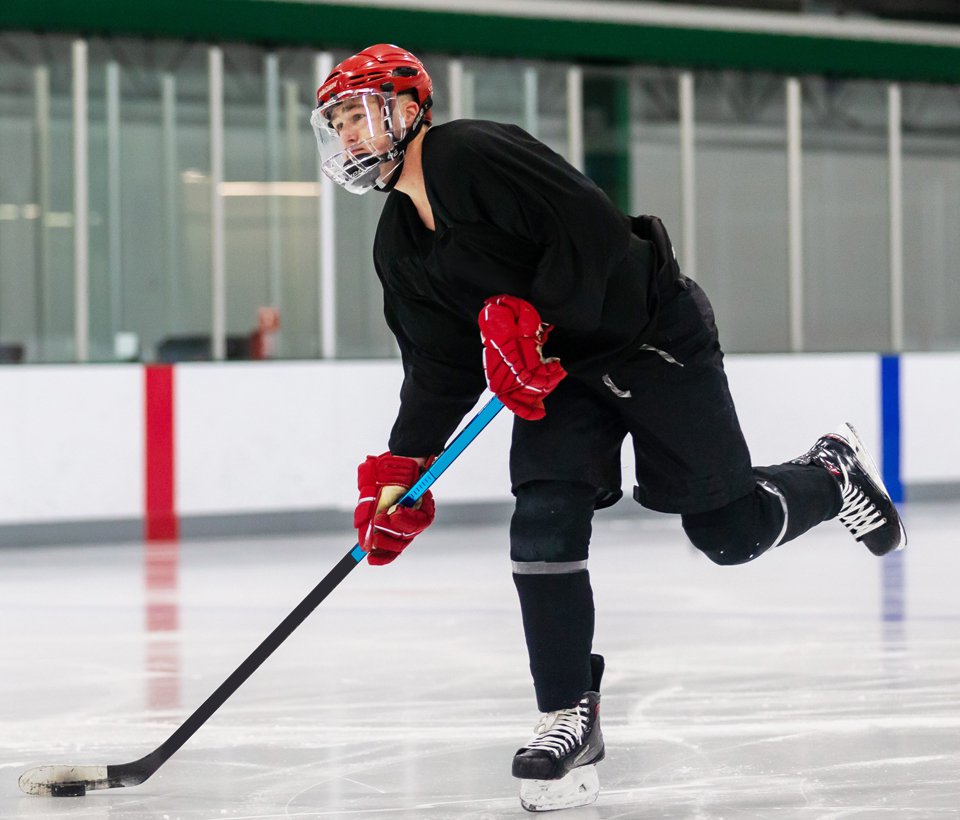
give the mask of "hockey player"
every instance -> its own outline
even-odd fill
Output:
[[[367,457],[358,470],[360,497],[354,520],[370,564],[389,564],[435,518],[430,492],[413,509],[395,506],[488,385],[516,415],[510,456],[511,486],[517,501],[510,528],[511,558],[540,718],[533,737],[513,758],[513,774],[521,780],[521,803],[530,811],[584,805],[597,797],[596,763],[605,756],[598,715],[603,659],[592,652],[594,607],[587,566],[593,512],[621,498],[620,450],[629,433],[636,456],[635,500],[650,509],[679,514],[688,539],[717,565],[742,564],[836,516],[876,556],[902,547],[907,541],[898,514],[852,426],[821,437],[807,453],[785,464],[752,467],[725,377],[712,307],[697,283],[682,275],[666,230],[658,218],[623,216],[590,180],[517,126],[465,119],[431,127],[432,83],[420,60],[397,46],[375,45],[340,63],[318,90],[313,120],[325,174],[350,192],[388,192],[374,240],[374,263],[383,288],[385,318],[401,349],[404,381],[387,453]]]

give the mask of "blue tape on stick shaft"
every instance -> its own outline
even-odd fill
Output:
[[[350,554],[353,559],[358,563],[366,556],[366,552],[362,549],[358,543],[354,547]]]
[[[437,458],[431,466],[397,503],[406,506],[412,506],[432,485],[463,451],[504,407],[502,403],[497,397],[493,397],[449,444]],[[367,554],[358,543],[348,555],[359,564]]]
[[[416,484],[397,503],[409,506],[416,502],[432,485],[463,451],[503,408],[503,404],[497,397],[493,397],[448,445],[431,466],[420,478]]]

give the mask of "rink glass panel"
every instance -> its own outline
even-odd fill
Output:
[[[135,334],[140,358],[153,360],[157,345],[166,337],[188,334],[210,334],[210,279],[209,126],[206,51],[204,47],[126,40],[89,40],[88,86],[90,250],[90,361],[107,361],[128,356],[116,343],[117,334]],[[111,106],[115,112],[116,130],[111,123]]]
[[[887,83],[804,78],[802,83],[804,332],[805,349],[812,351],[850,350],[855,352],[890,349],[888,151],[887,134]]]
[[[955,350],[960,348],[960,286],[957,281],[957,261],[960,257],[960,88],[926,85],[904,85],[902,91],[903,145],[905,324],[905,347],[911,350]]]
[[[768,75],[731,72],[699,72],[694,75],[695,189],[697,248],[697,277],[715,307],[721,343],[727,352],[789,350],[788,257],[788,213],[785,90],[784,78]]]
[[[134,334],[141,360],[155,360],[159,343],[170,336],[209,336],[212,330],[209,45],[129,38],[88,40],[89,300],[91,361],[123,359],[116,334]],[[308,120],[316,84],[315,51],[224,44],[224,177],[226,184],[252,183],[260,193],[225,195],[227,334],[246,338],[255,329],[258,307],[279,306],[282,326],[277,353],[286,359],[321,356],[319,203],[316,198],[265,188],[272,183],[317,184],[317,156]],[[723,344],[731,352],[789,350],[785,77],[758,73],[703,71],[693,73],[697,274],[715,305]],[[0,342],[23,344],[28,362],[61,362],[75,359],[71,37],[0,34],[0,295]],[[887,113],[887,83],[803,77],[802,82],[803,282],[804,350],[887,350],[891,344]],[[952,275],[960,250],[960,93],[955,86],[903,85],[905,349],[951,349],[960,344],[960,293]],[[583,67],[585,162],[624,210],[663,216],[684,266],[677,69],[670,66]],[[422,54],[436,85],[435,123],[450,121],[455,96],[464,115],[520,124],[564,156],[569,151],[568,63]],[[395,357],[397,349],[382,317],[382,298],[370,251],[384,197],[378,194],[359,197],[335,190],[336,357],[349,359]],[[333,50],[334,63],[349,55],[348,50]],[[111,129],[111,105],[119,126]]]
[[[281,325],[275,340],[277,356],[285,358],[312,358],[320,352],[317,243],[318,221],[318,196],[304,196],[296,184],[305,182],[315,191],[317,180],[315,144],[309,124],[313,95],[313,58],[309,52],[297,50],[268,51],[250,46],[231,45],[224,48],[224,211],[225,215],[227,336],[248,337],[256,328],[259,308],[270,307],[279,310]]]
[[[675,248],[683,248],[684,234],[681,216],[681,177],[678,87],[679,71],[672,69],[641,67],[630,72],[628,78],[630,90],[630,132],[628,165],[630,176],[630,210],[633,215],[650,214],[658,215],[667,227]],[[680,259],[681,268],[685,260]]]
[[[0,344],[22,344],[26,361],[66,362],[74,359],[73,157],[71,86],[71,38],[59,36],[39,37],[30,34],[0,34],[0,155]]]

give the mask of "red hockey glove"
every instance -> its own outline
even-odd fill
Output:
[[[381,565],[391,563],[412,540],[434,521],[435,507],[431,492],[427,491],[412,507],[397,506],[397,502],[420,477],[422,469],[415,459],[386,453],[376,456],[368,456],[358,467],[358,488],[360,496],[354,515],[354,525],[358,532],[359,544],[368,554],[368,564]]]
[[[500,295],[487,300],[478,318],[484,349],[484,368],[489,386],[507,408],[523,419],[534,420],[543,418],[545,414],[543,400],[567,374],[557,358],[543,359],[542,350],[552,326],[543,324],[537,310],[527,302],[511,295]]]

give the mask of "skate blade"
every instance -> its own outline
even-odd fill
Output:
[[[853,425],[847,421],[839,425],[835,433],[849,444],[864,467],[873,482],[889,496],[882,479],[881,473],[871,455],[866,448]]]
[[[520,789],[520,801],[523,808],[531,812],[547,811],[577,807],[587,805],[595,801],[599,793],[599,780],[595,765],[587,765],[573,769],[564,778],[557,780],[544,780],[522,779]]]

